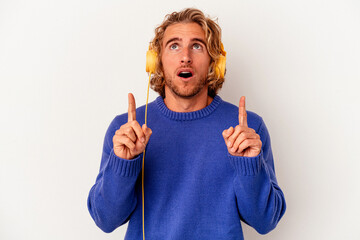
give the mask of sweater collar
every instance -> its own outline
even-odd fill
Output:
[[[189,112],[175,112],[167,108],[162,97],[161,96],[157,97],[155,101],[161,113],[172,120],[183,121],[189,121],[199,119],[205,117],[209,115],[216,110],[216,109],[222,101],[223,100],[219,97],[221,96],[216,95],[213,100],[209,105],[204,108],[197,111]]]

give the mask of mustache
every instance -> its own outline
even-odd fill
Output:
[[[185,64],[183,65],[182,65],[176,69],[176,73],[177,72],[181,69],[185,68],[190,69],[194,72],[195,72],[191,64]]]
[[[181,66],[177,69],[182,68],[192,68],[192,65],[190,64],[182,64],[184,65],[179,65]]]

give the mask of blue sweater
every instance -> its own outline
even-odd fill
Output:
[[[238,107],[224,101],[217,95],[210,105],[198,111],[185,113],[173,112],[166,107],[162,98],[158,98],[148,106],[148,125],[153,132],[146,149],[144,186],[145,192],[145,237],[149,240],[207,240],[211,239],[222,240],[241,240],[243,236],[240,219],[254,228],[263,235],[275,228],[286,209],[284,196],[277,183],[274,168],[274,164],[268,131],[261,117],[248,110],[248,126],[254,129],[260,135],[262,143],[262,152],[257,157],[236,157],[229,154],[221,133],[229,127],[238,125]],[[104,142],[100,171],[97,177],[95,185],[91,188],[88,199],[88,209],[96,224],[105,232],[110,232],[129,221],[125,240],[142,240],[142,191],[141,182],[142,154],[132,160],[121,159],[114,154],[112,139],[116,130],[127,121],[127,113],[115,117],[107,130]],[[145,107],[141,106],[136,113],[137,121],[143,125]]]

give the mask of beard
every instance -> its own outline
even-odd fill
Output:
[[[183,98],[191,98],[195,96],[205,87],[206,83],[206,77],[204,77],[198,80],[195,85],[191,88],[184,88],[180,87],[175,84],[174,83],[172,78],[170,77],[166,77],[165,75],[165,83],[168,88],[177,96]],[[191,84],[188,83],[184,83],[186,84],[186,86]]]

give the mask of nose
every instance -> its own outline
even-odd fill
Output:
[[[192,63],[191,53],[190,52],[188,48],[184,48],[183,52],[182,50],[181,63],[184,64],[188,64]]]

